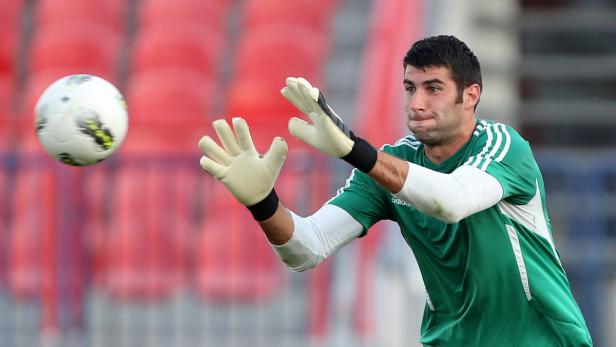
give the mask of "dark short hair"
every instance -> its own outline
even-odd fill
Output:
[[[452,77],[456,84],[458,92],[458,99],[461,101],[464,88],[476,83],[483,89],[480,63],[475,55],[465,43],[453,36],[447,35],[440,35],[425,38],[414,43],[405,56],[403,60],[404,69],[409,65],[419,69],[429,67],[445,67],[451,71]]]

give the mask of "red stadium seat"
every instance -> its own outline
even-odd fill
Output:
[[[55,242],[58,213],[56,199],[57,193],[53,173],[38,165],[31,162],[21,166],[15,175],[14,192],[14,210],[12,218],[12,235],[10,242],[8,258],[9,262],[8,277],[9,287],[15,297],[25,299],[40,296],[45,287],[45,273],[55,266],[54,261],[57,248]]]
[[[21,22],[21,17],[23,9],[25,4],[25,0],[3,0],[2,3],[2,9],[0,12],[0,28],[5,27],[19,27],[19,23]]]
[[[163,161],[157,157],[137,159],[138,157],[124,156],[113,181],[110,219],[106,234],[102,236],[103,246],[101,255],[104,259],[101,282],[104,288],[118,299],[145,299],[154,300],[166,298],[185,283],[188,247],[191,243],[190,216],[192,196],[198,171]]]
[[[288,135],[287,128],[288,119],[294,115],[298,115],[298,110],[280,94],[280,90],[284,84],[284,79],[279,83],[274,83],[266,80],[254,79],[238,79],[234,81],[230,88],[227,106],[227,112],[230,117],[239,116],[247,120],[250,125],[253,135],[253,139],[258,149],[263,150],[267,150],[274,136]],[[289,136],[285,136],[286,140],[294,142]]]
[[[204,131],[210,122],[210,117],[216,96],[213,81],[201,78],[191,70],[168,70],[138,75],[134,75],[129,82],[126,94],[129,115],[130,133],[122,147],[122,152],[139,153],[170,153],[177,152],[198,154],[197,144]]]
[[[51,26],[42,31],[36,33],[31,44],[29,69],[32,74],[48,70],[62,70],[78,73],[89,73],[103,77],[114,76],[116,71],[116,63],[119,52],[119,36],[104,27],[98,25],[79,23],[64,23]]]
[[[165,69],[176,68],[193,69],[195,73],[199,74],[206,78],[216,77],[222,50],[222,36],[204,25],[197,24],[181,25],[175,24],[142,30],[136,35],[134,50],[132,54],[132,73],[137,74]]]
[[[301,0],[290,1],[284,0],[248,0],[244,8],[244,20],[243,22],[244,30],[253,30],[263,25],[280,24],[298,25],[315,31],[321,33],[327,33],[333,17],[333,6],[324,6],[325,1]]]
[[[286,134],[288,118],[293,115],[298,115],[298,110],[280,94],[280,90],[285,84],[286,78],[290,76],[301,76],[309,79],[312,83],[319,84],[325,58],[326,45],[325,38],[307,29],[296,26],[289,26],[273,25],[260,28],[243,37],[238,46],[235,57],[234,75],[230,87],[226,110],[232,116],[241,116],[247,119],[255,135],[255,142],[259,148],[268,148],[273,136]],[[294,146],[304,146],[292,138],[286,138]]]
[[[197,290],[205,299],[219,301],[247,301],[252,302],[270,298],[281,290],[285,280],[284,271],[280,262],[268,243],[259,227],[246,208],[235,201],[221,184],[209,186],[209,190],[204,193],[211,205],[205,207],[204,223],[201,230],[201,239],[198,243],[195,278]]]
[[[15,71],[18,55],[18,49],[20,38],[20,32],[17,26],[12,26],[7,23],[7,24],[0,23],[0,74],[15,74],[16,70]]]
[[[7,114],[12,111],[15,92],[15,81],[13,76],[5,74],[0,73],[0,118],[6,117]]]
[[[228,1],[224,0],[178,0],[174,1],[162,0],[144,0],[140,2],[138,10],[138,22],[140,29],[145,30],[155,27],[167,27],[168,25],[185,24],[195,24],[204,25],[217,32],[224,30],[227,23]]]
[[[257,30],[244,33],[239,42],[234,61],[236,77],[246,77],[246,75],[254,75],[269,76],[284,85],[284,77],[281,81],[280,77],[295,76],[307,76],[302,74],[309,74],[308,78],[316,78],[316,71],[321,71],[327,57],[328,40],[326,36],[316,34],[311,30],[299,26],[287,25],[271,25],[261,27]]]
[[[39,0],[35,9],[35,24],[38,31],[45,31],[50,27],[61,24],[76,22],[93,24],[102,26],[118,34],[124,31],[124,18],[122,13],[119,13],[117,8],[114,8],[112,3],[104,0],[85,1],[79,0]]]
[[[159,123],[168,126],[188,124],[206,119],[210,113],[214,97],[214,86],[211,80],[201,78],[191,70],[169,70],[165,71],[136,75],[129,81],[126,96],[131,121],[145,125]]]

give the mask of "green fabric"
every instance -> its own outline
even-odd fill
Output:
[[[378,221],[385,219],[396,221],[400,226],[402,235],[417,259],[428,295],[421,332],[421,342],[428,346],[478,346],[519,347],[592,346],[591,338],[582,315],[572,295],[552,239],[550,222],[545,209],[545,196],[542,176],[527,142],[514,130],[502,124],[478,119],[472,139],[456,153],[441,164],[432,163],[425,155],[423,145],[409,135],[392,146],[383,146],[384,151],[407,161],[444,173],[450,173],[463,164],[472,165],[487,172],[499,181],[504,191],[503,199],[499,204],[468,217],[455,224],[447,224],[424,214],[383,189],[364,173],[354,170],[346,184],[329,203],[341,207],[353,216],[367,230]]]

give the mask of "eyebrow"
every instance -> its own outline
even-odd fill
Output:
[[[433,79],[432,79],[424,81],[421,83],[424,85],[439,84],[444,85],[445,83],[441,80],[437,78]],[[408,85],[415,85],[414,82],[411,81],[405,78],[403,81],[403,84]]]

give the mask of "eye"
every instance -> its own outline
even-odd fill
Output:
[[[405,87],[405,91],[409,94],[413,94],[416,90],[417,89],[413,86],[407,85]]]
[[[428,86],[429,91],[434,94],[435,93],[437,93],[441,91],[441,88],[439,87],[434,86],[430,86],[429,88]]]

